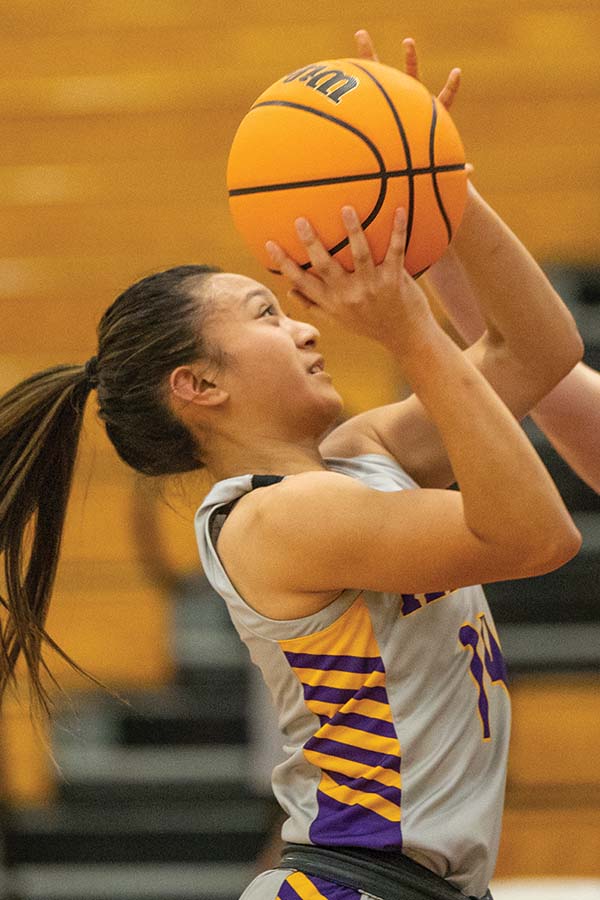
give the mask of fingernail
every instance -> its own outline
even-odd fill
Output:
[[[359,220],[356,212],[354,208],[350,206],[343,206],[342,209],[342,218],[344,223],[346,227],[351,227],[355,226],[359,224]]]
[[[295,224],[296,230],[299,237],[303,239],[311,238],[311,228],[309,223],[306,218],[301,217],[301,218],[296,219]]]
[[[277,254],[277,245],[272,241],[270,240],[265,243],[265,247],[268,253],[274,258]]]
[[[405,209],[401,207],[396,210],[395,217],[395,225],[401,227],[405,225],[406,221],[406,213]]]

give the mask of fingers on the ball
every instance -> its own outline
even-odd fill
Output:
[[[449,75],[446,83],[439,95],[438,100],[446,109],[450,109],[460,86],[461,76],[461,72],[460,68],[453,68]]]
[[[365,59],[370,59],[374,61],[378,61],[378,57],[371,38],[368,32],[364,29],[360,29],[355,34],[355,38],[357,45],[359,56]]]
[[[267,251],[280,273],[290,281],[294,285],[294,289],[302,290],[302,288],[307,289],[309,283],[308,281],[311,277],[292,259],[291,259],[279,245],[272,241],[267,241],[265,245]]]
[[[342,217],[348,236],[350,249],[352,253],[355,271],[373,267],[373,261],[371,251],[365,234],[362,228],[359,217],[355,209],[351,206],[344,206],[342,209]]]
[[[420,80],[419,74],[418,59],[415,41],[413,38],[408,37],[403,40],[403,44],[405,56],[405,70],[407,74],[416,79]]]
[[[270,240],[265,243],[265,248],[270,257],[278,270],[288,278],[295,273],[299,268],[297,265],[276,242]]]
[[[269,239],[265,244],[265,248],[273,263],[280,267],[284,262],[286,258],[286,255],[282,248],[275,242]]]
[[[304,245],[310,261],[313,268],[316,273],[324,278],[333,276],[339,268],[339,264],[333,260],[310,223],[304,218],[298,218],[295,223],[297,235]]]
[[[386,263],[390,264],[395,268],[402,269],[404,262],[404,258],[406,243],[407,221],[406,211],[403,207],[396,209],[388,248],[385,259]]]

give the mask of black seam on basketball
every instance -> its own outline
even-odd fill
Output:
[[[332,115],[315,109],[306,105],[288,101],[273,100],[255,104],[252,109],[264,106],[281,106],[298,109],[318,116],[334,123],[350,131],[365,142],[373,154],[380,167],[379,177],[381,181],[379,196],[370,214],[361,223],[361,227],[365,230],[376,217],[383,204],[387,190],[387,179],[385,175],[385,164],[382,156],[375,144],[365,135],[355,127]],[[349,237],[346,237],[333,247],[328,249],[328,253],[333,256],[349,244]],[[301,265],[301,269],[308,270],[313,266],[310,261]]]
[[[252,194],[331,185],[372,180],[383,178],[389,179],[399,177],[405,177],[411,173],[415,176],[436,174],[440,172],[464,170],[465,164],[450,164],[438,166],[426,166],[412,169],[386,170],[374,173],[365,173],[357,175],[334,176],[303,181],[278,183],[241,188],[232,189],[228,192],[230,197],[251,195]]]
[[[375,180],[385,177],[387,173],[383,172],[371,173],[366,173],[358,175],[337,176],[293,182],[288,182],[233,189],[228,192],[230,197],[259,193],[298,189],[308,187],[313,187],[324,186],[362,181]]]
[[[435,166],[435,150],[434,146],[435,138],[435,132],[437,124],[437,108],[435,98],[432,97],[432,116],[429,139],[430,165],[432,169],[432,179],[435,196],[439,209],[445,223],[449,244],[452,238],[452,227],[441,197],[436,175]]]
[[[391,111],[397,126],[404,149],[408,170],[407,174],[409,198],[407,216],[407,225],[405,251],[407,253],[409,247],[412,231],[414,212],[414,180],[412,162],[409,143],[399,114],[395,106],[384,87],[370,71],[357,63],[353,64],[366,74],[376,85],[383,95]]]

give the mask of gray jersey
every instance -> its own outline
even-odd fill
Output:
[[[315,614],[294,620],[274,621],[254,611],[235,590],[215,551],[211,525],[218,524],[219,510],[253,489],[251,474],[223,480],[215,485],[196,514],[196,531],[204,572],[227,604],[233,623],[272,692],[288,758],[273,771],[273,791],[288,817],[281,834],[287,842],[401,851],[446,878],[467,895],[483,896],[492,875],[499,841],[510,725],[510,710],[504,663],[489,607],[479,585],[449,591],[436,584],[425,594],[382,593],[350,587],[328,606]],[[325,459],[328,469],[356,478],[374,490],[393,491],[418,487],[396,463],[383,455],[370,454],[348,459]]]

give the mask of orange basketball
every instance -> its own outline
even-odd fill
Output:
[[[294,220],[301,215],[310,219],[328,250],[349,270],[353,266],[340,211],[343,204],[356,207],[376,262],[385,258],[395,209],[403,205],[407,212],[407,236],[406,267],[411,274],[419,275],[441,256],[461,221],[466,199],[465,153],[460,138],[447,110],[417,80],[383,64],[359,59],[337,59],[310,64],[280,79],[259,96],[237,130],[230,152],[227,175],[231,212],[237,229],[259,261],[269,269],[270,259],[264,247],[266,240],[276,240],[302,267],[311,268],[304,247],[295,234]]]

